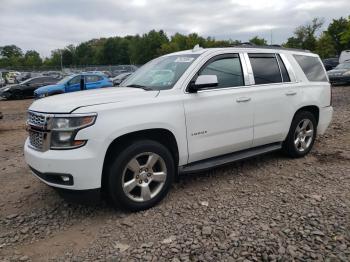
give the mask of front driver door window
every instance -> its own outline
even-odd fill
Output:
[[[79,91],[80,89],[80,84],[81,76],[76,76],[74,77],[70,80],[68,82],[66,87],[66,91],[68,92]]]
[[[215,59],[207,64],[201,71],[199,75],[216,75],[218,80],[218,86],[213,88],[220,88],[240,86],[244,85],[242,69],[239,57],[238,56],[230,56],[215,60]]]

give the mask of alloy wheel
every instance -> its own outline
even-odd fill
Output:
[[[162,189],[166,181],[167,175],[167,170],[165,162],[163,158],[157,154],[152,152],[146,152],[135,156],[128,163],[125,168],[123,172],[122,179],[122,183],[123,190],[127,197],[134,201],[140,202],[144,202],[149,200],[155,197]]]
[[[299,122],[299,123],[296,128],[294,134],[294,144],[296,148],[299,152],[303,152],[309,148],[311,144],[314,137],[314,127],[312,121],[308,119],[304,119]]]

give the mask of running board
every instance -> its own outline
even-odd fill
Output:
[[[232,153],[204,160],[202,160],[192,163],[179,167],[179,173],[184,174],[202,172],[210,169],[216,167],[228,164],[234,162],[253,157],[271,152],[279,150],[282,148],[282,143],[275,143],[253,148]]]

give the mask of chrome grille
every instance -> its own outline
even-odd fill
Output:
[[[44,148],[44,142],[45,134],[44,132],[40,132],[31,130],[29,130],[29,139],[30,145],[36,149],[41,150],[45,149]]]
[[[53,115],[29,111],[28,112],[27,124],[29,135],[29,145],[33,148],[40,151],[44,151],[48,150],[49,136],[49,131],[47,130],[49,121]]]
[[[33,125],[34,126],[43,128],[45,127],[47,123],[46,122],[46,118],[47,118],[45,114],[42,114],[34,112],[29,111],[28,114],[28,120],[27,120],[29,125]]]

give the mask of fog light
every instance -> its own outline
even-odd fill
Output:
[[[61,176],[62,181],[67,182],[71,181],[69,180],[71,179],[67,176]]]

